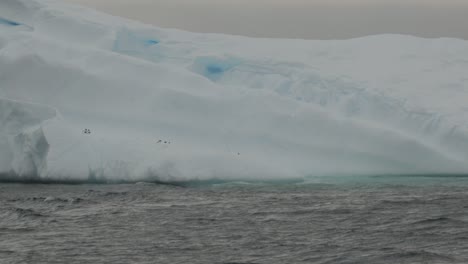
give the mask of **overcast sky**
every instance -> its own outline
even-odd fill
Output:
[[[395,33],[416,35],[426,37],[454,37],[468,39],[468,0],[62,0],[89,6],[114,15],[127,17],[163,27],[177,28],[192,31],[234,34],[261,37],[278,37],[316,39],[338,39],[385,33]]]

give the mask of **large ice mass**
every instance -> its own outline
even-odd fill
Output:
[[[214,34],[198,34],[154,27],[51,0],[1,0],[0,5],[0,175],[13,179],[53,179],[131,181],[153,180],[158,181],[262,179],[284,179],[333,175],[429,174],[435,173],[463,174],[468,172],[468,41],[454,39],[427,39],[397,35],[381,35],[348,40],[322,41],[275,39],[260,39]]]

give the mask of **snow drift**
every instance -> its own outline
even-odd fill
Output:
[[[278,179],[322,175],[424,174],[436,173],[459,174],[468,173],[468,76],[468,42],[455,39],[423,39],[409,36],[385,35],[340,41],[323,41],[260,39],[212,34],[200,34],[157,28],[51,0],[2,0],[0,4],[0,174],[19,179],[103,179],[111,181],[135,181],[146,180],[169,181],[220,179]]]

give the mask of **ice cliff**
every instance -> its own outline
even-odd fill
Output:
[[[298,178],[314,175],[439,174],[468,174],[468,41],[454,39],[425,39],[408,36],[384,35],[337,41],[321,41],[278,39],[260,39],[214,34],[198,34],[154,27],[51,0],[1,0],[0,6],[0,177],[24,179],[94,179],[132,181],[147,180],[172,181],[200,179],[271,179]]]

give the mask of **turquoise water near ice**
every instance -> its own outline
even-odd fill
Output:
[[[0,183],[0,259],[8,263],[244,263],[458,263],[468,263],[468,177],[461,175],[432,175],[402,176],[313,177],[286,181],[212,181],[157,184],[144,182],[116,184],[76,183],[70,184]]]

